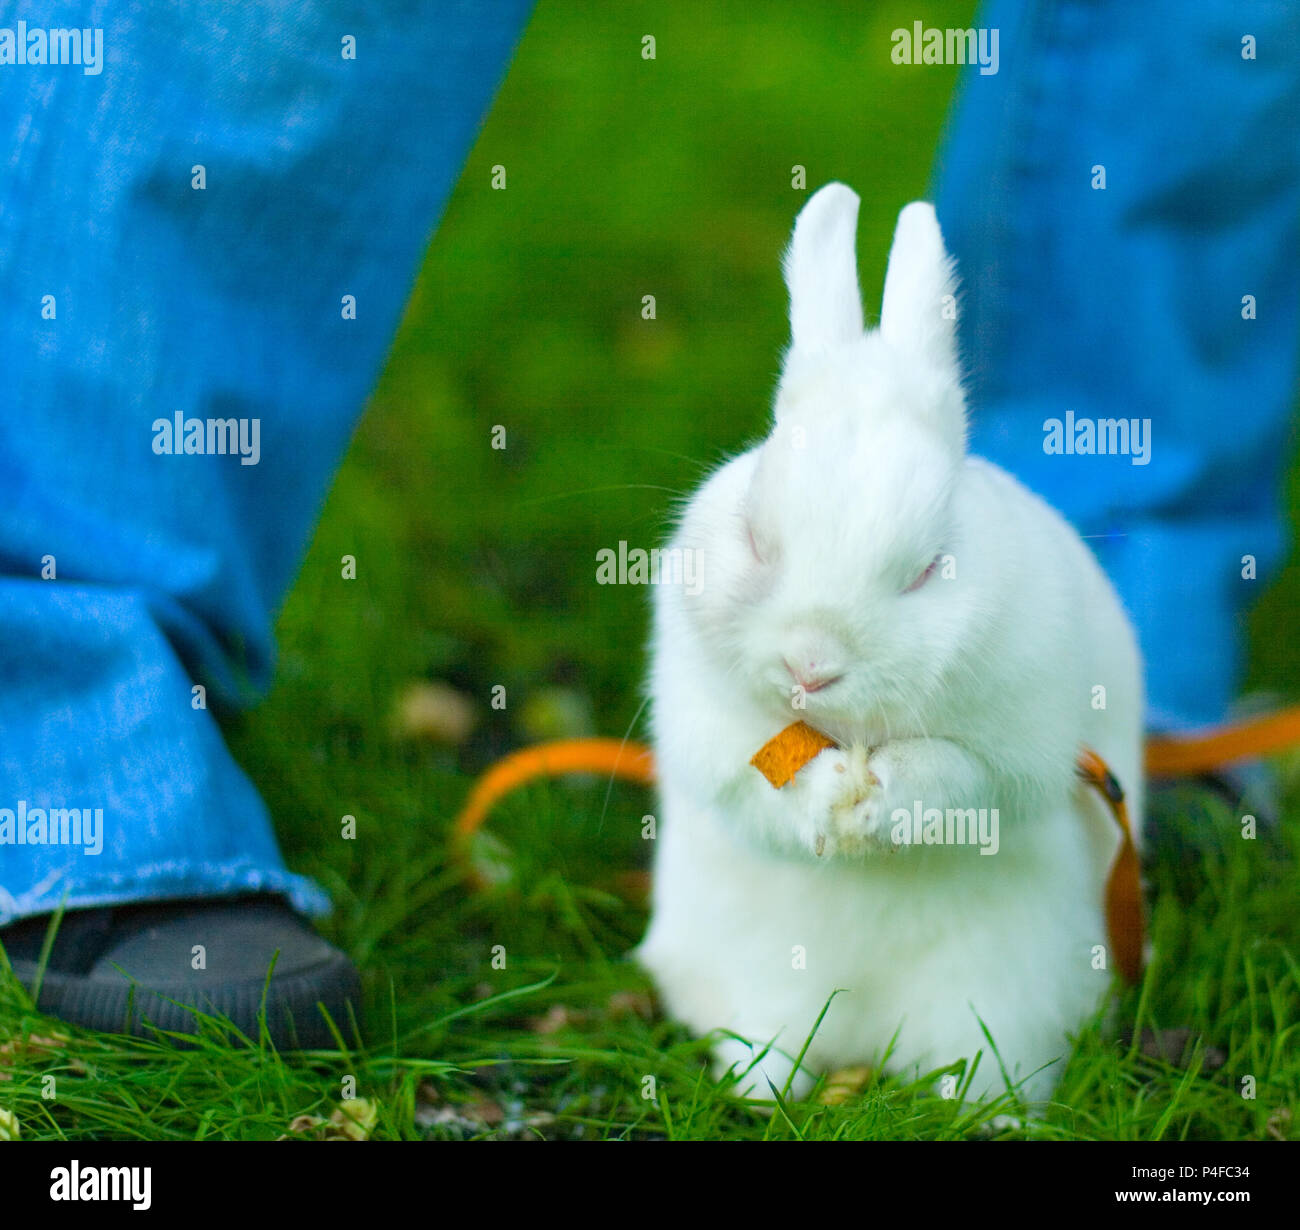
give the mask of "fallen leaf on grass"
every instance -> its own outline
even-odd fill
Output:
[[[618,1019],[632,1016],[648,1020],[654,1016],[654,1004],[651,995],[643,991],[625,991],[613,992],[608,1001],[607,1007],[610,1019]]]
[[[566,1005],[557,1003],[550,1006],[542,1016],[530,1019],[529,1026],[534,1033],[541,1035],[551,1035],[572,1024],[579,1018],[579,1014],[573,1013]]]
[[[319,1140],[367,1140],[378,1119],[378,1109],[375,1103],[368,1099],[349,1099],[342,1102],[327,1119],[308,1114],[297,1115],[290,1123],[288,1134],[280,1136],[280,1140],[289,1139],[295,1136]]]
[[[34,1034],[12,1037],[0,1044],[0,1066],[12,1067],[19,1061],[33,1061],[50,1057],[62,1058],[72,1040],[68,1035],[57,1033],[47,1036]],[[81,1060],[67,1055],[69,1065],[76,1073],[83,1074],[88,1070]],[[10,1074],[0,1071],[0,1080],[12,1080]]]
[[[15,1036],[0,1044],[0,1064],[11,1064],[18,1055],[37,1057],[48,1052],[61,1049],[70,1039],[65,1035],[44,1036],[35,1034],[31,1034],[24,1037]]]
[[[478,1136],[490,1132],[499,1137],[534,1139],[536,1131],[554,1123],[555,1117],[549,1112],[528,1112],[521,1099],[507,1098],[504,1105],[482,1094],[462,1103],[445,1102],[431,1082],[422,1082],[417,1091],[417,1104],[414,1117],[416,1125],[423,1128],[442,1128],[463,1137]]]
[[[444,1126],[474,1134],[500,1126],[505,1120],[505,1112],[498,1104],[485,1098],[479,1098],[467,1103],[418,1107],[414,1119],[419,1126]]]
[[[414,739],[427,739],[433,742],[455,747],[465,742],[478,722],[477,707],[471,698],[442,681],[416,683],[407,687],[397,701],[391,724],[395,734]]]
[[[866,1066],[852,1066],[836,1070],[829,1074],[825,1085],[818,1100],[825,1106],[834,1106],[841,1105],[862,1091],[871,1078],[872,1070]]]
[[[600,1015],[599,1009],[575,1008],[565,1004],[558,1003],[550,1006],[543,1015],[528,1019],[529,1027],[534,1033],[545,1036],[551,1035],[568,1026],[578,1026],[589,1023]],[[613,992],[606,1001],[605,1014],[611,1021],[633,1017],[650,1020],[654,1014],[654,1005],[651,997],[643,991],[623,991]]]

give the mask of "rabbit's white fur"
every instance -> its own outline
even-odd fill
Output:
[[[1068,1038],[1097,1008],[1112,976],[1102,895],[1118,832],[1101,803],[1074,775],[1080,747],[1095,748],[1126,788],[1135,827],[1142,817],[1140,661],[1134,635],[1114,592],[1083,541],[1056,512],[997,466],[965,454],[965,411],[957,357],[954,274],[931,206],[915,202],[901,212],[891,252],[879,331],[864,332],[854,250],[858,197],[833,183],[811,198],[798,219],[785,263],[793,326],[768,439],[714,471],[687,506],[671,545],[698,553],[702,587],[657,586],[651,688],[660,806],[651,925],[636,955],[656,980],[669,1013],[700,1033],[717,1033],[717,1069],[747,1071],[740,1087],[767,1096],[767,1077],[780,1089],[827,999],[837,991],[792,1086],[801,1094],[818,1071],[885,1060],[890,1070],[927,1071],[984,1052],[970,1096],[1004,1090],[1004,1072],[1031,1103],[1049,1094],[1069,1052]],[[998,808],[999,850],[990,857],[973,846],[895,845],[890,833],[893,810]],[[837,740],[778,790],[749,761],[766,741],[799,718]],[[794,676],[826,685],[799,695]],[[943,563],[919,588],[914,585],[934,558]]]

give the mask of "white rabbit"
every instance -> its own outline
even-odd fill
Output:
[[[1141,666],[1134,634],[1115,594],[1084,542],[1056,512],[997,466],[965,454],[965,409],[957,353],[954,273],[931,205],[913,202],[901,211],[889,259],[879,330],[864,331],[855,255],[858,196],[830,183],[799,214],[785,261],[792,331],[767,440],[716,469],[686,507],[671,546],[695,554],[700,586],[657,586],[650,681],[660,804],[651,925],[635,955],[656,980],[668,1013],[701,1034],[717,1031],[716,1068],[746,1073],[740,1087],[767,1098],[768,1079],[802,1097],[819,1071],[884,1061],[889,1071],[925,1072],[984,1051],[969,1097],[1005,1091],[1008,1078],[1031,1104],[1049,1095],[1070,1051],[1069,1038],[1098,1007],[1113,975],[1103,906],[1104,882],[1119,840],[1112,818],[1074,773],[1080,747],[1096,749],[1126,789],[1136,838],[1141,819]],[[900,844],[894,822],[929,809],[996,809],[997,844]],[[749,763],[758,748],[800,718],[836,741],[777,790]],[[792,1061],[836,990],[799,1072]]]

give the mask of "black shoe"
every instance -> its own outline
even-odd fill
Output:
[[[280,1049],[333,1048],[335,1042],[317,1004],[322,1003],[345,1039],[350,1033],[349,1003],[359,1013],[359,976],[346,956],[316,935],[279,897],[260,895],[237,898],[194,900],[72,911],[63,916],[40,986],[38,1008],[65,1021],[101,1031],[145,1034],[144,1020],[168,1031],[196,1033],[199,1025],[186,1006],[229,1018],[248,1038],[258,1038],[258,1013],[265,991],[268,1034]],[[52,916],[48,915],[21,920],[0,930],[0,939],[18,979],[30,990],[36,983],[39,957]],[[266,974],[278,949],[269,988]]]

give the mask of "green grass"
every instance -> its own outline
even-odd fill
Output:
[[[448,825],[477,770],[557,722],[563,730],[635,731],[645,664],[645,591],[592,584],[596,549],[624,540],[652,546],[705,465],[761,433],[786,327],[777,259],[804,194],[790,188],[791,166],[804,164],[810,188],[839,177],[863,194],[859,245],[866,303],[878,301],[888,240],[899,205],[922,195],[955,75],[950,69],[890,69],[888,30],[921,17],[931,24],[967,24],[971,5],[825,4],[792,9],[773,0],[718,5],[706,27],[683,5],[542,3],[431,249],[383,379],[337,482],[279,627],[282,656],[273,695],[227,730],[233,748],[267,798],[292,865],[319,878],[338,905],[322,928],[362,965],[366,990],[364,1034],[339,1021],[341,1050],[289,1057],[209,1023],[197,1047],[87,1035],[34,1014],[10,980],[0,987],[0,1107],[16,1114],[26,1138],[276,1138],[302,1113],[326,1117],[348,1092],[373,1102],[379,1138],[520,1134],[594,1138],[942,1138],[978,1136],[1005,1106],[967,1107],[934,1094],[931,1080],[877,1079],[843,1105],[789,1104],[766,1115],[707,1077],[705,1043],[644,1008],[648,982],[624,959],[646,919],[614,891],[618,872],[645,865],[640,823],[652,796],[629,786],[579,781],[525,789],[502,804],[489,826],[506,882],[475,894],[448,856]],[[1300,878],[1296,858],[1300,774],[1291,773],[1284,832],[1252,843],[1234,838],[1236,818],[1192,793],[1177,812],[1188,847],[1165,841],[1149,866],[1157,957],[1144,983],[1080,1038],[1049,1112],[1020,1133],[1052,1138],[1295,1138],[1300,1076]],[[480,727],[454,751],[400,736],[391,721],[398,694],[420,679],[447,679],[480,703]],[[1292,573],[1255,625],[1256,677],[1286,656]],[[1194,1040],[1180,1065],[1147,1057],[1125,1036],[1184,1027]],[[656,34],[658,59],[641,61],[642,34]],[[488,186],[494,164],[508,168],[506,192]],[[339,838],[343,814],[358,819],[357,840]],[[357,580],[340,578],[342,555],[357,556]],[[657,319],[641,320],[642,295],[656,295]],[[507,427],[507,450],[488,447],[495,424]],[[506,687],[506,709],[488,708],[492,686]]]
[[[209,1020],[196,1048],[84,1034],[32,1014],[11,982],[0,993],[0,1030],[35,1040],[0,1060],[0,1106],[17,1114],[25,1138],[272,1138],[283,1134],[301,1113],[327,1118],[345,1094],[366,1098],[376,1107],[375,1137],[404,1138],[517,1134],[596,1138],[952,1139],[990,1133],[992,1117],[1013,1107],[1012,1100],[972,1107],[936,1096],[933,1073],[913,1082],[879,1077],[844,1105],[788,1104],[770,1116],[746,1104],[704,1074],[704,1045],[645,1009],[646,981],[620,957],[644,919],[617,898],[584,885],[599,878],[588,837],[601,808],[602,789],[535,789],[506,803],[494,828],[514,851],[512,880],[477,896],[448,872],[438,824],[412,818],[410,847],[396,832],[344,895],[333,932],[366,966],[369,990],[364,1044],[342,1022],[340,1050],[284,1057],[256,1039],[237,1038]],[[1056,1139],[1294,1139],[1300,1064],[1296,1022],[1300,999],[1295,916],[1300,874],[1271,838],[1250,843],[1226,837],[1188,858],[1170,848],[1153,867],[1155,960],[1141,989],[1121,996],[1115,1021],[1083,1032],[1047,1114],[1014,1134]],[[1188,1029],[1192,1041],[1178,1064],[1148,1057],[1122,1037],[1171,1028]],[[1196,829],[1231,834],[1234,817],[1211,808],[1189,817]],[[494,944],[506,946],[506,969],[491,968]],[[1242,1096],[1247,1076],[1254,1078],[1253,1098]]]

